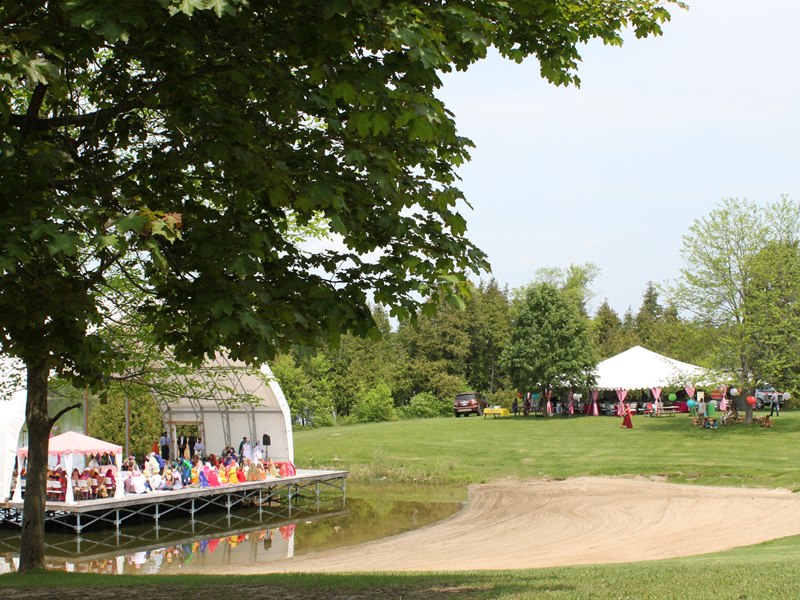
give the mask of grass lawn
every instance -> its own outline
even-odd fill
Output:
[[[297,463],[307,467],[348,469],[354,481],[376,481],[451,484],[482,482],[506,476],[525,478],[562,478],[586,475],[612,476],[627,475],[661,476],[672,482],[687,482],[711,485],[779,487],[800,491],[800,412],[783,412],[771,429],[743,425],[707,431],[690,425],[687,415],[655,418],[634,416],[634,430],[624,430],[619,427],[621,419],[609,417],[535,417],[503,419],[471,417],[400,421],[298,432],[295,437]]]
[[[748,426],[703,430],[690,426],[685,415],[655,419],[634,417],[634,430],[620,430],[619,419],[604,417],[488,419],[471,418],[406,421],[297,432],[295,438],[297,463],[304,467],[327,467],[351,470],[348,494],[404,493],[405,497],[465,497],[465,484],[510,476],[525,478],[562,478],[584,475],[642,475],[663,477],[671,481],[716,485],[800,488],[800,413],[785,412],[770,430]],[[315,599],[320,598],[590,598],[681,599],[690,598],[759,599],[800,597],[800,535],[718,554],[643,563],[500,572],[375,575],[279,575],[244,577],[123,577],[54,573],[25,577],[7,575],[0,577],[0,598],[59,597],[65,599],[118,593],[126,598],[155,598],[179,595]]]

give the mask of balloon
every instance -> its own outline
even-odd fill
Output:
[[[754,406],[756,403],[756,398],[753,396],[748,396],[746,400],[747,402],[750,406]]]
[[[687,406],[690,408],[694,408],[696,404],[696,402],[692,399],[690,399],[689,401],[688,399]]]
[[[674,393],[670,393],[668,397],[669,400],[674,402],[677,398],[676,394]]]
[[[739,391],[736,387],[730,389],[730,394],[733,398],[734,397],[739,395]]]
[[[785,392],[783,395],[783,397],[784,401],[788,401],[791,397],[791,395],[789,392]]]

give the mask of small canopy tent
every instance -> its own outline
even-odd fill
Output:
[[[294,462],[292,427],[290,409],[281,388],[266,363],[259,368],[253,368],[219,355],[190,374],[181,376],[187,378],[192,385],[182,387],[193,391],[190,397],[175,398],[157,391],[153,394],[162,413],[165,426],[171,433],[174,451],[175,427],[179,425],[196,425],[204,442],[206,452],[217,454],[230,444],[238,449],[239,442],[245,435],[254,443],[263,441],[265,435],[269,436],[269,445],[266,449],[267,456],[275,460]]]
[[[629,390],[649,389],[658,403],[662,387],[681,385],[692,395],[697,382],[706,376],[706,371],[701,367],[670,358],[639,346],[635,346],[599,363],[596,370],[596,383],[592,390],[592,395],[595,414],[597,414],[596,403],[598,390],[615,390],[621,403]]]
[[[65,498],[66,502],[74,502],[74,498],[70,474],[73,468],[73,455],[78,454],[85,455],[114,454],[116,465],[122,465],[122,447],[117,445],[72,431],[49,438],[48,454],[64,458],[63,467],[67,475],[67,488]],[[14,494],[14,501],[21,501],[21,485],[19,477]],[[17,451],[20,461],[28,455],[28,447],[23,447]],[[122,497],[124,494],[123,485],[116,485],[115,497]]]
[[[21,429],[25,421],[26,391],[22,389],[12,394],[11,398],[0,402],[0,501],[7,501],[10,497],[16,453]]]

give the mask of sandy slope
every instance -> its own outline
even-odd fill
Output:
[[[577,564],[639,561],[713,552],[800,533],[800,496],[785,490],[722,488],[670,484],[639,479],[607,478],[579,478],[560,481],[529,481],[507,480],[472,487],[469,505],[451,518],[431,526],[389,538],[342,549],[313,553],[277,563],[235,568],[240,573],[282,572],[471,570],[476,569],[514,569]]]

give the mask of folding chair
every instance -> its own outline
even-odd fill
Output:
[[[83,479],[77,480],[74,492],[77,499],[85,500],[91,498],[91,491],[89,487],[89,480]]]
[[[57,501],[61,500],[61,495],[62,489],[61,482],[56,480],[48,480],[46,490],[46,500]]]

